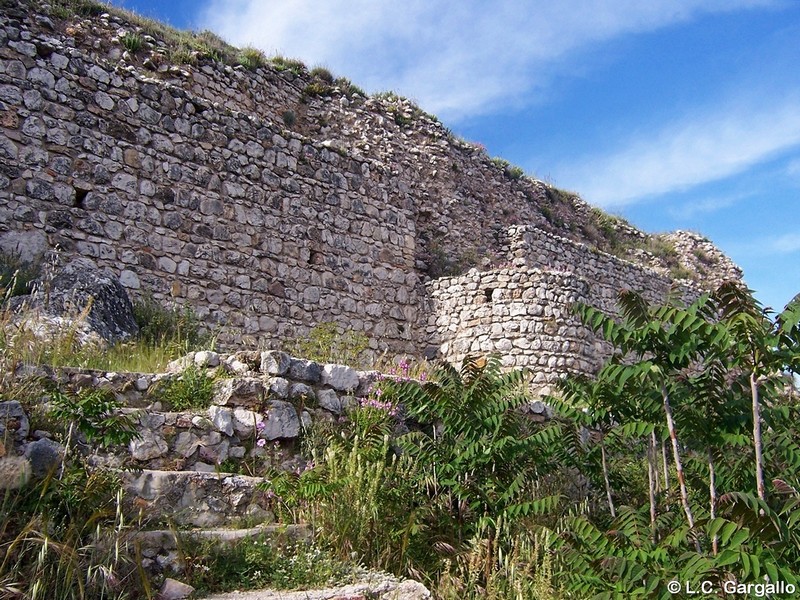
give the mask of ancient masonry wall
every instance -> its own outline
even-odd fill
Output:
[[[464,276],[440,279],[426,284],[431,301],[427,330],[432,344],[448,360],[458,362],[471,353],[501,352],[506,367],[527,367],[533,369],[535,385],[542,394],[550,391],[550,385],[567,372],[589,374],[595,373],[610,355],[611,347],[581,324],[570,312],[572,304],[579,302],[593,306],[611,314],[615,313],[618,293],[623,290],[635,290],[652,302],[663,300],[672,288],[671,280],[651,270],[540,230],[520,227],[509,230],[510,249],[513,265],[508,268],[482,272],[474,270]],[[700,295],[697,289],[686,283],[677,288],[685,301]]]
[[[377,98],[308,97],[302,92],[309,79],[265,67],[252,72],[219,64],[161,66],[151,73],[125,59],[116,38],[132,26],[112,15],[78,22],[60,31],[36,15],[19,9],[0,25],[0,250],[21,252],[27,259],[52,247],[87,257],[119,278],[133,295],[148,293],[160,301],[191,305],[204,322],[218,332],[221,347],[274,346],[326,320],[369,335],[374,350],[419,355],[425,348],[441,350],[443,358],[458,361],[471,351],[500,351],[508,365],[536,367],[543,383],[565,370],[594,372],[608,350],[568,316],[568,305],[581,300],[612,313],[619,289],[636,289],[652,300],[662,299],[672,284],[664,273],[617,258],[551,233],[557,222],[585,225],[592,211],[579,198],[553,199],[540,181],[512,179],[477,148],[456,140],[434,119],[416,115],[408,103]],[[725,274],[738,275],[735,266],[708,242],[686,234],[675,239],[683,254],[710,266],[727,259]],[[421,283],[439,258],[445,264],[492,266],[507,260],[508,267]],[[282,125],[286,110],[298,119],[293,131]],[[683,294],[690,299],[697,293],[687,284]]]
[[[203,320],[221,328],[221,343],[291,337],[324,320],[338,321],[348,328],[364,331],[399,352],[412,352],[418,301],[418,277],[414,269],[415,227],[405,198],[378,165],[341,154],[259,118],[225,110],[180,89],[130,71],[107,69],[67,42],[8,24],[0,30],[0,227],[5,249],[13,243],[26,249],[54,247],[93,258],[99,267],[111,269],[131,291],[148,290],[158,298],[192,304]]]

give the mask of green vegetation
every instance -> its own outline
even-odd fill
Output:
[[[316,97],[329,95],[333,90],[333,86],[323,81],[314,81],[303,88],[303,94],[310,97]]]
[[[41,259],[30,262],[23,261],[17,254],[8,254],[0,251],[0,298],[7,298],[26,294],[30,293],[32,284],[41,274]]]
[[[618,350],[595,380],[568,378],[549,401],[560,417],[538,426],[517,411],[527,403],[525,372],[501,373],[498,358],[467,359],[459,372],[445,364],[423,385],[404,378],[380,380],[339,429],[315,429],[307,467],[298,473],[274,473],[267,489],[282,520],[312,522],[320,545],[342,561],[353,555],[366,565],[422,578],[440,598],[507,598],[668,597],[667,584],[676,579],[699,589],[700,581],[749,583],[783,581],[797,585],[800,566],[800,538],[792,527],[800,517],[798,423],[797,395],[788,394],[784,371],[800,371],[800,304],[796,303],[774,319],[746,291],[729,284],[687,307],[673,302],[653,307],[631,292],[620,295],[621,319],[613,320],[593,308],[578,306],[575,312]],[[401,413],[418,428],[395,438],[395,415]]]
[[[244,47],[239,52],[238,60],[239,64],[252,71],[253,71],[267,64],[267,58],[261,50],[253,47]]]
[[[142,38],[136,33],[126,32],[121,36],[119,40],[123,47],[131,53],[135,54],[142,48],[143,42]]]
[[[225,592],[236,589],[255,589],[268,587],[285,590],[340,585],[352,582],[353,578],[352,567],[334,559],[318,548],[301,544],[277,544],[266,538],[244,539],[231,547],[218,543],[188,544],[184,556],[187,566],[187,575],[200,593]]]
[[[183,370],[179,376],[166,378],[160,381],[155,390],[156,395],[170,406],[173,411],[180,411],[194,409],[205,409],[210,405],[213,395],[213,388],[214,380],[205,374],[205,371],[191,364]]]
[[[305,64],[299,60],[287,58],[281,55],[276,55],[270,59],[272,66],[279,71],[289,71],[297,75],[301,75],[307,72]]]
[[[523,169],[510,163],[507,160],[497,157],[491,159],[492,164],[502,169],[505,175],[514,180],[521,178],[524,174]]]
[[[295,356],[302,357],[322,363],[336,363],[366,368],[364,361],[364,353],[369,347],[369,339],[365,334],[351,330],[342,331],[339,325],[333,322],[323,322],[311,329],[307,336],[302,336],[288,342],[284,345],[284,351]]]
[[[64,392],[57,388],[50,395],[50,417],[67,428],[67,447],[74,434],[80,433],[88,443],[98,442],[104,447],[115,445],[126,445],[137,435],[132,417],[118,412],[122,405],[111,390],[99,388],[85,388],[74,394]]]
[[[46,473],[33,473],[26,458],[8,455],[0,458],[0,547],[2,551],[0,565],[0,596],[7,598],[73,598],[78,599],[101,598],[130,599],[142,597],[148,583],[141,579],[128,551],[129,526],[124,521],[121,510],[121,483],[118,475],[110,471],[89,468],[80,452],[74,449],[79,438],[105,447],[110,444],[127,443],[134,435],[130,422],[112,412],[119,407],[111,397],[95,391],[71,395],[56,389],[51,394],[51,418],[62,422],[66,431],[53,431],[66,449]]]
[[[294,111],[290,110],[286,110],[282,112],[282,119],[286,127],[292,127],[296,122],[296,115]]]
[[[309,73],[313,77],[319,80],[332,86],[335,81],[335,79],[331,72],[326,68],[318,66],[313,68]]]
[[[119,371],[156,372],[163,370],[168,362],[191,351],[213,346],[213,337],[203,331],[197,318],[189,308],[174,306],[166,309],[148,296],[134,302],[133,312],[140,331],[136,338],[108,346],[98,340],[87,339],[85,327],[90,305],[61,322],[53,321],[45,335],[40,332],[42,319],[36,307],[13,311],[7,300],[18,294],[30,292],[30,283],[42,273],[40,264],[18,266],[7,259],[0,271],[1,283],[5,286],[4,299],[0,304],[0,364],[44,364],[52,366],[71,366]],[[47,293],[43,288],[35,293]]]

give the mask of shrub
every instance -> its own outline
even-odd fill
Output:
[[[41,260],[36,260],[29,262],[23,261],[18,254],[11,254],[0,251],[0,299],[27,294],[31,292],[32,283],[41,276]]]
[[[123,47],[124,47],[132,54],[136,54],[141,48],[143,44],[143,40],[138,34],[131,32],[127,32],[121,36],[119,40]]]
[[[317,78],[326,83],[330,85],[334,84],[335,79],[331,72],[326,68],[317,66],[312,69],[309,74],[313,77]]]
[[[155,390],[155,394],[170,406],[173,410],[178,411],[193,409],[203,409],[209,406],[213,397],[213,378],[207,376],[205,372],[192,364],[182,371],[179,376],[166,378],[160,381]]]
[[[309,84],[303,89],[303,93],[307,96],[313,97],[329,95],[333,90],[333,89],[330,85],[322,81],[314,81]]]
[[[286,127],[292,127],[296,122],[296,115],[294,111],[290,110],[286,110],[282,112],[282,118],[283,122]]]
[[[296,75],[300,75],[306,71],[306,66],[302,61],[294,59],[290,59],[281,55],[277,55],[269,59],[274,68],[279,71],[290,71]]]
[[[332,362],[354,366],[368,366],[363,363],[365,349],[369,348],[369,339],[365,334],[351,330],[341,332],[339,326],[333,322],[324,322],[315,326],[308,335],[288,342],[284,345],[284,350],[291,354],[323,363]]]
[[[237,63],[254,72],[258,68],[264,66],[267,62],[266,57],[262,51],[253,47],[245,47],[240,50]]]
[[[89,443],[96,441],[104,446],[117,445],[125,445],[138,435],[132,417],[118,412],[122,405],[111,390],[99,388],[83,388],[76,394],[65,393],[58,389],[53,392],[50,397],[51,406],[50,413],[54,419],[68,427],[67,447],[75,429],[82,434]]]

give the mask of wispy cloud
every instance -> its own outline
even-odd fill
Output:
[[[767,246],[775,252],[783,254],[792,254],[796,252],[800,252],[800,234],[794,233],[791,233],[782,235],[767,242]]]
[[[743,171],[778,155],[800,144],[800,90],[783,90],[781,94],[765,94],[757,99],[722,102],[711,111],[704,111],[661,126],[659,130],[646,133],[604,156],[591,158],[575,165],[562,165],[559,180],[567,179],[570,186],[581,190],[586,200],[606,207],[623,206],[647,197],[684,190],[702,183],[718,180]]]
[[[476,114],[508,104],[547,85],[554,63],[573,52],[625,34],[649,31],[711,13],[775,4],[778,0],[561,0],[500,0],[489,5],[479,0],[462,0],[456,3],[443,0],[407,0],[398,3],[370,0],[211,0],[197,26],[212,29],[236,44],[252,44],[270,52],[280,52],[302,59],[308,63],[325,65],[371,91],[392,89],[416,99],[424,108],[450,120]]]
[[[676,219],[687,221],[691,220],[700,215],[712,214],[721,210],[732,206],[742,199],[746,195],[742,195],[706,198],[698,201],[685,202],[679,206],[669,207],[668,211],[671,216]]]

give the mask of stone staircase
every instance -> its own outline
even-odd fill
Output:
[[[89,451],[89,463],[119,470],[124,486],[123,506],[127,522],[133,524],[145,568],[152,572],[179,572],[178,538],[213,539],[229,543],[242,537],[263,536],[294,541],[311,539],[308,526],[276,524],[272,495],[263,486],[265,473],[283,470],[299,472],[307,465],[300,453],[300,437],[317,421],[339,419],[347,405],[368,394],[377,372],[360,372],[342,365],[320,364],[275,351],[254,352],[246,351],[228,355],[206,352],[192,353],[170,364],[165,374],[115,373],[72,368],[52,369],[24,366],[17,377],[47,377],[56,381],[62,389],[103,388],[111,390],[135,422],[138,436],[126,447]],[[188,367],[215,379],[209,407],[173,411],[163,393],[165,381],[182,377]]]

